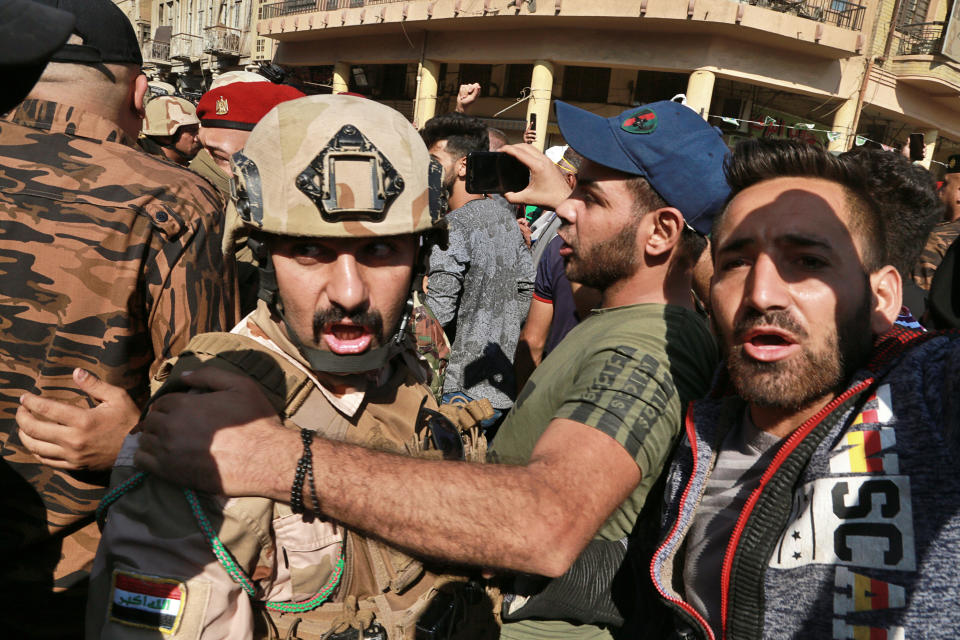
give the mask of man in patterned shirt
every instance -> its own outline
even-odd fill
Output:
[[[703,319],[696,314],[690,289],[693,267],[707,242],[702,236],[729,193],[721,169],[727,150],[718,133],[689,108],[673,102],[658,102],[606,119],[557,102],[559,126],[568,143],[586,158],[573,194],[548,159],[519,145],[505,148],[534,169],[530,187],[514,198],[554,208],[565,222],[560,229],[568,278],[602,290],[602,307],[573,330],[533,374],[501,428],[491,454],[500,464],[483,465],[406,458],[323,439],[313,440],[311,455],[319,502],[307,506],[416,553],[454,562],[555,577],[564,575],[592,540],[621,540],[630,532],[680,430],[685,404],[706,391],[717,360],[716,346]],[[302,446],[296,434],[279,426],[262,394],[243,376],[202,369],[187,379],[194,390],[213,389],[209,394],[168,394],[163,411],[146,417],[137,465],[172,481],[232,495],[258,495],[287,502]],[[608,637],[617,619],[583,618],[575,611],[526,613],[523,599],[513,599],[505,611],[504,637]],[[573,598],[583,601],[610,590],[610,584],[588,585]],[[593,606],[579,608],[592,616]]]
[[[426,302],[444,328],[452,346],[444,387],[444,400],[448,402],[464,395],[469,399],[487,398],[497,411],[497,416],[483,425],[488,439],[492,439],[503,417],[513,404],[516,386],[513,368],[513,361],[521,327],[530,307],[535,271],[531,254],[525,243],[514,213],[502,198],[466,192],[466,155],[471,152],[488,150],[487,128],[482,121],[454,112],[429,120],[421,133],[430,153],[444,166],[444,185],[448,192],[450,212],[447,217],[449,240],[445,248],[435,246],[430,253]]]
[[[110,468],[131,423],[106,419],[77,430],[52,423],[44,411],[48,399],[90,406],[81,390],[92,389],[97,378],[122,387],[138,404],[146,400],[150,375],[196,333],[226,329],[232,325],[235,281],[221,254],[222,219],[220,198],[200,177],[144,154],[136,145],[146,86],[137,39],[129,22],[110,0],[61,0],[57,6],[77,15],[73,34],[52,60],[27,99],[0,121],[0,316],[4,321],[0,339],[0,484],[3,488],[0,577],[4,632],[10,637],[71,638],[82,634],[87,575],[99,537],[92,515],[108,481]],[[18,430],[14,419],[22,397],[43,421],[30,433]],[[122,395],[99,406],[108,415]]]

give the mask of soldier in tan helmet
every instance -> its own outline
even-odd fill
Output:
[[[196,114],[196,109],[187,99],[171,96],[160,96],[152,99],[146,104],[140,143],[146,152],[186,167],[201,149],[198,137],[200,122]]]
[[[232,205],[241,224],[231,232],[250,243],[261,270],[260,304],[230,332],[198,336],[158,373],[149,411],[163,412],[167,392],[184,389],[183,378],[202,364],[242,373],[258,381],[287,427],[299,431],[306,450],[288,504],[255,497],[229,498],[189,491],[137,471],[132,462],[143,434],[132,434],[125,443],[99,514],[105,525],[94,568],[87,627],[87,638],[232,638],[276,637],[341,639],[414,639],[417,627],[432,633],[455,626],[470,630],[470,636],[429,636],[484,638],[484,629],[496,630],[486,593],[464,576],[452,576],[303,507],[324,491],[314,484],[308,445],[315,435],[401,454],[481,460],[486,446],[477,426],[483,407],[439,408],[426,384],[427,371],[416,358],[408,327],[414,290],[420,289],[424,248],[444,233],[440,216],[445,212],[441,166],[431,159],[418,134],[398,112],[368,100],[341,96],[315,96],[281,103],[259,122],[242,151],[233,155]]]

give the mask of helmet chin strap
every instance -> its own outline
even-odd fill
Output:
[[[342,355],[308,346],[296,333],[285,317],[284,306],[279,295],[275,271],[266,246],[262,241],[251,237],[248,242],[259,265],[259,288],[258,297],[266,302],[284,323],[288,337],[308,362],[312,370],[331,373],[349,374],[360,373],[381,369],[392,359],[403,352],[406,331],[413,311],[413,296],[411,291],[405,305],[400,325],[394,334],[385,344],[361,354],[349,355]]]

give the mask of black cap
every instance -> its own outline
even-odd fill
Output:
[[[50,59],[55,62],[80,63],[110,63],[142,65],[142,56],[138,40],[132,25],[124,13],[110,0],[35,0],[36,2],[70,12],[77,18],[73,31],[83,39],[83,44],[67,44],[58,49]]]
[[[68,38],[76,20],[73,14],[38,4],[29,0],[0,0],[0,66],[21,65],[32,65],[44,63]]]

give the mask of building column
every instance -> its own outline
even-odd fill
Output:
[[[422,128],[427,121],[435,116],[436,110],[440,64],[433,60],[423,59],[419,66],[417,80],[417,89],[414,107],[414,125],[418,128]]]
[[[332,78],[332,93],[336,94],[341,93],[349,92],[349,77],[351,66],[349,62],[337,62],[334,66]]]
[[[692,72],[689,78],[686,93],[686,104],[700,115],[704,120],[708,120],[715,80],[715,73],[706,69],[697,69]]]
[[[934,154],[939,133],[937,129],[929,129],[923,131],[924,137],[924,143],[925,151],[923,160],[919,163],[929,171]]]
[[[839,138],[828,142],[828,151],[846,152],[851,146],[851,143],[856,133],[853,129],[857,108],[858,99],[856,97],[845,100],[835,113],[831,127],[833,131],[841,134]]]
[[[532,114],[536,114],[536,141],[533,145],[542,152],[544,149],[550,113],[554,68],[550,61],[542,60],[537,60],[534,64],[531,83],[531,96],[528,101],[527,112],[527,122],[529,123]]]

